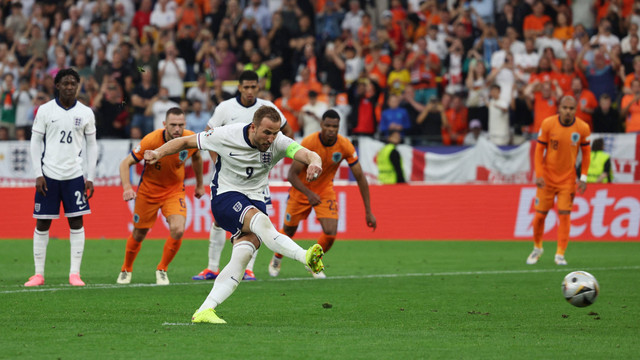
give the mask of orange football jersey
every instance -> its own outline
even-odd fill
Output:
[[[582,149],[582,174],[587,174],[590,160],[590,129],[587,123],[576,117],[574,121],[569,125],[565,125],[561,124],[558,114],[547,118],[542,122],[539,134],[537,140],[537,146],[543,146],[546,150],[546,155],[539,156],[540,152],[536,150],[535,165],[536,177],[543,177],[547,184],[558,187],[575,186],[577,175],[575,170],[578,149]]]
[[[138,189],[137,191],[139,195],[143,195],[150,199],[162,199],[174,193],[184,191],[184,179],[185,175],[184,166],[185,161],[197,151],[197,149],[188,149],[172,155],[166,156],[153,165],[145,164]],[[143,160],[145,150],[154,150],[166,143],[164,135],[165,129],[159,129],[150,133],[143,138],[138,146],[133,149],[131,153],[134,158],[138,161]],[[183,136],[193,135],[194,131],[184,130]]]
[[[343,158],[351,166],[355,165],[358,161],[358,156],[352,143],[345,137],[339,135],[335,144],[328,146],[323,145],[321,139],[320,132],[316,132],[304,138],[300,144],[306,148],[317,153],[322,158],[322,173],[317,179],[311,182],[306,182],[306,167],[300,172],[299,177],[305,186],[315,193],[321,196],[333,193],[333,180]],[[292,187],[290,193],[290,197],[307,200],[303,193]]]

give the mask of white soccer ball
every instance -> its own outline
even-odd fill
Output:
[[[565,298],[569,303],[577,307],[585,307],[594,303],[600,291],[598,282],[593,275],[585,271],[576,271],[568,274],[564,279],[562,283],[562,291]]]

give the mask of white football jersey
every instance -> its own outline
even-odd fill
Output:
[[[266,201],[263,190],[267,187],[269,172],[278,161],[285,157],[287,148],[295,141],[279,132],[269,149],[265,152],[261,152],[250,144],[248,132],[250,125],[238,123],[198,133],[197,137],[198,149],[203,150],[215,151],[218,155],[218,160],[216,164],[216,171],[211,183],[212,192],[219,194],[231,191],[241,192],[253,200]]]
[[[43,175],[56,180],[68,180],[83,176],[81,153],[85,135],[96,134],[95,117],[92,109],[77,101],[75,105],[69,109],[63,109],[57,98],[40,106],[34,120],[32,131],[44,135],[45,146],[42,158],[42,164],[33,164],[34,167],[42,166]]]
[[[258,98],[253,105],[246,107],[240,103],[240,94],[237,97],[223,101],[215,109],[213,114],[207,124],[212,129],[218,127],[235,123],[240,123],[247,124],[252,122],[254,114],[260,107],[264,105],[272,107],[278,111],[281,119],[281,128],[285,126],[287,122],[284,116],[274,103],[270,101]]]

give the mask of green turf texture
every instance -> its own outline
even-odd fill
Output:
[[[266,268],[272,252],[261,248],[255,268],[259,281],[242,283],[234,294],[216,310],[228,325],[167,325],[187,324],[210,290],[213,283],[189,279],[206,265],[207,241],[186,241],[169,269],[170,286],[115,286],[123,257],[125,241],[87,240],[81,275],[89,286],[77,289],[68,285],[69,241],[52,239],[49,244],[46,268],[46,286],[31,290],[21,286],[33,272],[32,243],[29,239],[0,241],[0,358],[5,359],[418,359],[631,359],[640,357],[640,243],[571,242],[566,255],[570,266],[560,267],[553,263],[555,242],[546,242],[546,252],[536,266],[524,265],[531,248],[531,242],[338,241],[324,259],[328,280],[313,280],[300,264],[287,259],[277,280],[269,277]],[[561,280],[573,270],[586,270],[597,276],[602,292],[594,305],[584,308],[572,307],[561,296]],[[145,241],[134,267],[132,285],[155,283],[155,267],[160,258],[163,241]],[[227,244],[222,263],[228,261],[230,250]],[[300,241],[307,248],[312,242]]]

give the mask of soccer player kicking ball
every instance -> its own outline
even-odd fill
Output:
[[[222,270],[215,280],[212,290],[202,305],[192,316],[192,323],[227,323],[216,315],[215,308],[233,293],[241,280],[247,265],[256,249],[263,243],[271,250],[297,260],[308,266],[317,273],[323,270],[322,258],[323,254],[322,247],[317,243],[307,250],[303,249],[287,236],[277,231],[266,214],[266,206],[263,191],[268,183],[268,175],[273,166],[285,156],[308,165],[306,176],[308,181],[315,179],[322,173],[322,160],[316,153],[306,149],[280,132],[281,119],[279,113],[273,107],[263,106],[256,111],[251,124],[232,124],[190,136],[172,140],[155,150],[146,151],[144,157],[151,165],[166,156],[190,148],[213,151],[219,155],[217,174],[212,180],[211,209],[217,223],[224,229],[233,234],[232,239],[233,247],[230,261]]]
[[[123,201],[135,200],[135,204],[133,217],[134,229],[127,241],[124,262],[117,280],[117,284],[127,284],[131,282],[133,264],[140,250],[142,242],[149,230],[155,223],[160,208],[169,225],[170,234],[165,243],[161,260],[156,269],[156,285],[166,285],[170,283],[167,273],[168,267],[180,248],[185,227],[187,212],[185,200],[184,180],[185,174],[184,163],[191,156],[193,167],[196,177],[195,197],[199,198],[205,194],[203,182],[203,168],[201,156],[197,149],[183,150],[178,153],[151,164],[146,164],[142,175],[137,193],[133,189],[130,180],[130,167],[142,160],[146,150],[155,149],[170,140],[195,134],[185,128],[185,115],[182,109],[175,107],[167,111],[163,129],[156,130],[145,136],[137,147],[121,162],[119,170],[123,189]]]
[[[340,120],[339,115],[335,110],[328,110],[323,115],[321,121],[321,131],[307,136],[302,140],[301,145],[319,154],[322,160],[323,168],[322,174],[317,181],[311,182],[306,181],[304,171],[304,164],[295,161],[290,168],[288,178],[293,187],[290,189],[282,232],[292,238],[295,234],[300,221],[308,218],[313,207],[316,216],[322,227],[323,232],[318,241],[325,253],[330,249],[336,237],[338,221],[338,205],[336,196],[333,186],[333,180],[342,160],[346,160],[357,182],[365,208],[367,226],[376,230],[376,219],[371,210],[369,188],[354,147],[348,139],[338,134]],[[277,276],[281,270],[282,255],[275,253],[268,267],[270,276]],[[315,278],[326,278],[324,271],[317,273],[312,273]]]
[[[557,249],[554,260],[557,265],[568,265],[564,256],[568,243],[570,231],[570,216],[576,189],[576,175],[575,168],[578,150],[582,151],[581,175],[577,182],[577,189],[582,194],[586,189],[586,183],[590,160],[590,129],[587,123],[575,117],[577,101],[571,96],[566,96],[561,99],[559,107],[559,115],[554,115],[543,120],[539,133],[534,157],[537,189],[535,203],[536,212],[533,220],[534,248],[526,261],[527,264],[536,264],[543,252],[542,241],[545,220],[548,212],[554,205],[554,200],[557,196],[558,213],[559,221]]]
[[[35,273],[24,285],[28,287],[45,285],[44,272],[49,233],[52,219],[58,219],[61,200],[70,228],[70,245],[71,253],[69,283],[74,286],[85,286],[80,277],[80,270],[84,248],[85,238],[83,223],[83,215],[91,213],[88,201],[92,196],[94,191],[93,182],[97,160],[97,148],[95,119],[92,109],[77,101],[76,97],[80,77],[74,69],[62,69],[56,75],[54,82],[60,96],[40,106],[33,123],[31,143],[31,156],[36,178],[36,191],[33,217],[37,219],[33,241],[33,251],[35,267]],[[83,179],[82,161],[79,156],[85,138],[87,150],[87,179]]]

